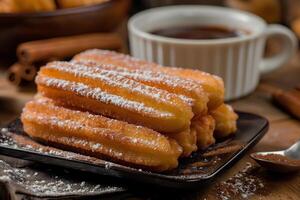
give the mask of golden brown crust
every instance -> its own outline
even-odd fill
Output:
[[[163,67],[157,64],[141,60],[122,54],[110,51],[98,50],[95,49],[86,51],[77,55],[72,59],[75,61],[82,61],[95,62],[99,64],[111,64],[125,68],[133,69],[146,70],[150,70],[155,72],[162,73],[178,78],[187,79],[195,82],[200,86],[201,86],[206,93],[209,99],[208,103],[208,107],[210,110],[215,109],[223,103],[224,99],[224,84],[221,78],[212,75],[198,70],[178,68],[167,67]]]
[[[22,120],[25,130],[30,136],[51,144],[59,144],[75,151],[82,152],[88,155],[105,158],[118,162],[158,171],[173,169],[177,166],[179,156],[186,157],[198,149],[204,149],[215,143],[215,137],[225,137],[236,131],[236,124],[237,116],[230,106],[224,104],[224,88],[223,81],[218,77],[196,70],[166,67],[140,60],[114,52],[98,50],[92,50],[76,55],[72,62],[52,62],[41,68],[36,79],[39,95],[35,100],[27,104],[22,115]]]
[[[51,101],[45,99],[37,99],[26,104],[21,117],[24,127],[25,132],[31,136],[48,142],[59,143],[90,155],[101,157],[108,157],[114,160],[128,163],[159,171],[167,170],[176,167],[178,163],[177,160],[182,151],[181,147],[173,140],[166,137],[148,128],[137,126],[120,121],[107,118],[99,115],[95,115],[85,112],[73,110],[54,105]]]
[[[214,135],[217,138],[221,138],[226,137],[233,134],[237,131],[237,122],[238,116],[234,111],[231,106],[226,104],[223,104],[220,106],[215,110],[211,112],[212,117],[215,119],[216,123],[216,127]]]
[[[79,62],[73,61],[73,63],[84,64],[91,67],[90,70],[96,73],[100,70],[109,70],[124,76],[129,79],[139,82],[143,84],[163,90],[167,91],[171,93],[179,95],[182,99],[188,103],[193,107],[193,111],[195,115],[200,115],[207,114],[207,107],[208,99],[207,95],[200,84],[192,80],[188,80],[181,78],[177,76],[171,76],[167,74],[147,69],[136,69],[126,68],[111,64],[100,64],[93,62]]]
[[[42,95],[53,99],[64,105],[71,106],[132,123],[145,126],[164,133],[176,133],[186,129],[190,126],[190,121],[193,115],[190,105],[177,95],[169,92],[145,85],[127,78],[111,71],[103,70],[96,73],[89,70],[90,68],[82,64],[78,64],[63,62],[51,62],[41,69],[36,79],[38,90]]]
[[[215,127],[215,121],[213,117],[209,115],[208,115],[192,119],[192,126],[196,133],[197,137],[197,144],[199,149],[203,149],[207,148],[211,145],[215,143],[214,133]]]
[[[181,157],[187,157],[191,155],[191,153],[197,151],[198,147],[197,146],[197,134],[195,129],[191,128],[181,132],[173,134],[170,134],[167,136],[173,139],[182,147],[183,151],[181,155]]]
[[[212,110],[216,108],[221,105],[224,101],[224,96],[225,92],[223,80],[220,78],[216,76],[197,70],[190,69],[176,68],[165,68],[162,70],[166,73],[167,73],[191,80],[195,81],[200,85],[202,86],[204,91],[207,93],[209,99],[208,106],[208,110]]]

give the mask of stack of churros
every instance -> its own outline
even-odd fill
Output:
[[[222,138],[230,136],[236,132],[236,123],[238,116],[229,105],[224,105],[224,86],[221,78],[197,70],[166,67],[133,58],[129,56],[110,51],[98,50],[89,50],[75,56],[71,62],[52,62],[41,68],[36,79],[38,94],[34,100],[26,104],[21,117],[25,132],[33,138],[43,142],[69,149],[88,155],[111,160],[120,163],[155,171],[166,171],[177,167],[179,157],[187,157],[197,150],[207,148],[216,142],[215,138]]]

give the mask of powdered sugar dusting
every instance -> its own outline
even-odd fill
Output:
[[[85,62],[107,63],[112,62],[117,63],[121,66],[124,65],[128,68],[133,69],[146,69],[148,70],[162,72],[167,74],[172,75],[172,71],[177,73],[175,74],[180,74],[180,71],[185,70],[187,70],[184,68],[176,67],[168,67],[162,66],[158,64],[147,61],[141,60],[137,58],[132,57],[128,55],[118,53],[110,51],[97,49],[91,49],[93,50],[88,50],[81,53],[75,56],[73,60]],[[198,74],[207,75],[211,76],[212,77],[220,83],[223,83],[223,79],[215,75],[209,74],[209,73],[197,70],[187,69]],[[201,84],[205,84],[204,80],[198,79],[197,82]]]
[[[72,173],[66,170],[63,170],[59,173],[53,170],[49,169],[45,169],[45,167],[35,168],[31,168],[27,167],[23,169],[19,168],[12,167],[4,161],[0,160],[0,180],[8,183],[12,183],[17,185],[19,190],[23,193],[27,193],[42,197],[52,197],[77,195],[84,196],[105,194],[107,193],[124,191],[126,189],[121,187],[116,186],[112,186],[108,184],[100,184],[90,180],[86,181],[83,179],[79,179],[72,171]]]
[[[152,135],[155,138],[157,138],[157,132],[154,131],[143,126],[141,126],[130,124],[124,121],[121,121],[105,117],[101,115],[96,115],[89,112],[81,111],[70,109],[65,108],[61,106],[57,106],[52,100],[44,97],[36,99],[33,101],[28,103],[28,105],[32,103],[32,104],[37,105],[43,109],[44,111],[49,110],[50,110],[52,114],[60,115],[63,114],[68,118],[73,118],[69,116],[80,116],[82,117],[77,117],[76,120],[78,122],[83,126],[96,126],[100,128],[112,129],[112,130],[116,131],[120,131],[125,134],[128,131],[123,131],[126,130],[132,130],[131,134],[148,134],[148,136]],[[23,108],[23,112],[27,112],[26,111],[27,106]],[[41,113],[33,111],[32,111],[30,111],[36,113],[37,115]],[[163,134],[162,137],[164,137]]]
[[[201,88],[202,87],[198,84],[192,81],[184,79],[179,77],[171,76],[167,74],[149,70],[150,69],[139,70],[141,69],[134,69],[126,68],[110,64],[98,64],[88,63],[88,65],[92,65],[94,67],[89,69],[95,71],[93,72],[98,72],[104,69],[117,71],[119,74],[138,81],[143,81],[145,82],[149,81],[167,85],[171,87],[180,87],[188,91],[193,91],[193,90]],[[77,62],[72,62],[75,63],[79,63]]]
[[[193,81],[184,79],[174,76],[170,76],[166,74],[148,70],[142,70],[125,68],[114,65],[108,64],[97,64],[93,62],[86,62],[84,63],[90,67],[84,71],[89,71],[94,74],[95,73],[103,72],[103,70],[109,70],[112,72],[116,73],[125,77],[142,83],[148,85],[162,89],[177,95],[185,102],[192,106],[194,99],[191,97],[198,98],[202,98],[201,100],[205,99],[206,97],[201,86]],[[184,92],[184,95],[179,95],[177,94]],[[76,64],[80,64],[80,62],[72,62]],[[159,88],[163,84],[164,88]]]
[[[90,49],[92,50],[87,50],[75,56],[73,60],[80,61],[98,62],[101,63],[101,60],[105,60],[106,58],[104,57],[109,56],[111,60],[123,61],[121,62],[126,63],[127,63],[126,67],[129,67],[133,69],[150,69],[150,70],[154,68],[166,68],[166,67],[155,63],[143,60],[123,54],[111,51],[106,50],[94,49]],[[209,73],[197,70],[192,70],[204,75],[206,74],[212,76],[219,81],[223,81],[221,78],[215,75],[209,74]],[[184,68],[176,67],[167,67],[168,69],[177,70],[175,71],[185,70]]]
[[[115,143],[119,141],[125,140],[135,145],[146,145],[146,146],[159,149],[161,147],[161,143],[159,141],[159,136],[155,139],[151,140],[146,140],[142,138],[136,138],[134,134],[131,136],[127,136],[121,132],[119,132],[105,128],[101,128],[97,127],[87,126],[78,122],[66,119],[61,119],[55,116],[48,116],[41,113],[35,113],[30,112],[30,114],[24,111],[23,115],[26,120],[39,122],[37,123],[42,124],[46,124],[52,127],[61,127],[59,128],[70,130],[70,132],[78,131],[85,129],[85,131],[92,133],[98,136],[99,141],[103,138],[110,139],[115,142]],[[97,151],[101,152],[106,151],[108,147],[104,148],[100,142],[92,141],[83,138],[77,137],[73,137],[69,135],[64,136],[60,136],[60,142],[67,144],[71,144],[76,146],[79,145],[88,149],[92,149],[92,151]],[[118,157],[122,157],[122,153],[116,151],[116,149],[108,149],[109,153],[113,154]],[[54,137],[54,141],[59,138]],[[51,136],[48,136],[50,140]]]
[[[99,101],[108,104],[112,104],[119,107],[126,109],[143,113],[143,112],[153,116],[160,117],[171,117],[174,116],[170,113],[157,110],[151,107],[146,106],[144,103],[142,103],[125,99],[121,96],[119,96],[107,93],[103,91],[99,88],[92,88],[84,84],[80,83],[63,80],[54,78],[42,77],[38,77],[37,79],[37,83],[40,84],[68,91],[73,92],[79,95],[88,97]]]
[[[151,99],[153,98],[158,103],[162,102],[170,104],[174,104],[174,98],[176,98],[176,95],[154,87],[151,87],[133,80],[126,77],[122,74],[120,72],[109,70],[97,68],[97,70],[93,70],[93,68],[80,64],[64,62],[52,62],[47,65],[46,68],[69,73],[74,75],[77,77],[81,77],[90,78],[91,80],[100,81],[106,84],[116,88],[122,88],[128,91],[133,94],[141,95],[147,97]]]

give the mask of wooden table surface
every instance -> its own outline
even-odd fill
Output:
[[[237,110],[252,112],[266,117],[270,123],[270,129],[263,139],[240,160],[233,166],[211,183],[194,191],[182,192],[172,192],[172,194],[164,194],[173,196],[177,198],[202,199],[216,199],[216,185],[229,179],[239,171],[245,168],[248,162],[254,163],[248,156],[250,152],[265,150],[278,150],[287,147],[296,141],[300,139],[300,122],[294,119],[273,105],[270,99],[270,86],[279,86],[284,88],[288,88],[300,83],[300,54],[294,57],[289,63],[280,69],[268,75],[262,77],[260,84],[254,93],[241,99],[230,102]],[[258,194],[254,193],[250,199],[300,199],[300,174],[283,175],[273,174],[263,171],[263,178],[265,182],[264,186],[268,191],[263,194]],[[3,73],[0,78],[0,124],[4,124],[18,116],[25,102],[31,99],[35,93],[34,89],[21,90],[11,85],[7,82]]]

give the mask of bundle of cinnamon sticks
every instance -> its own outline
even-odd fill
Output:
[[[18,62],[14,64],[9,68],[8,73],[8,80],[13,84],[19,86],[29,82],[33,81],[39,66],[43,65],[47,62],[55,60],[64,60],[70,58],[74,55],[82,51],[95,48],[100,49],[105,49],[118,51],[122,50],[123,43],[121,38],[117,34],[111,33],[92,33],[94,34],[89,34],[73,36],[55,38],[43,40],[33,41],[23,43],[18,46],[17,51]]]

